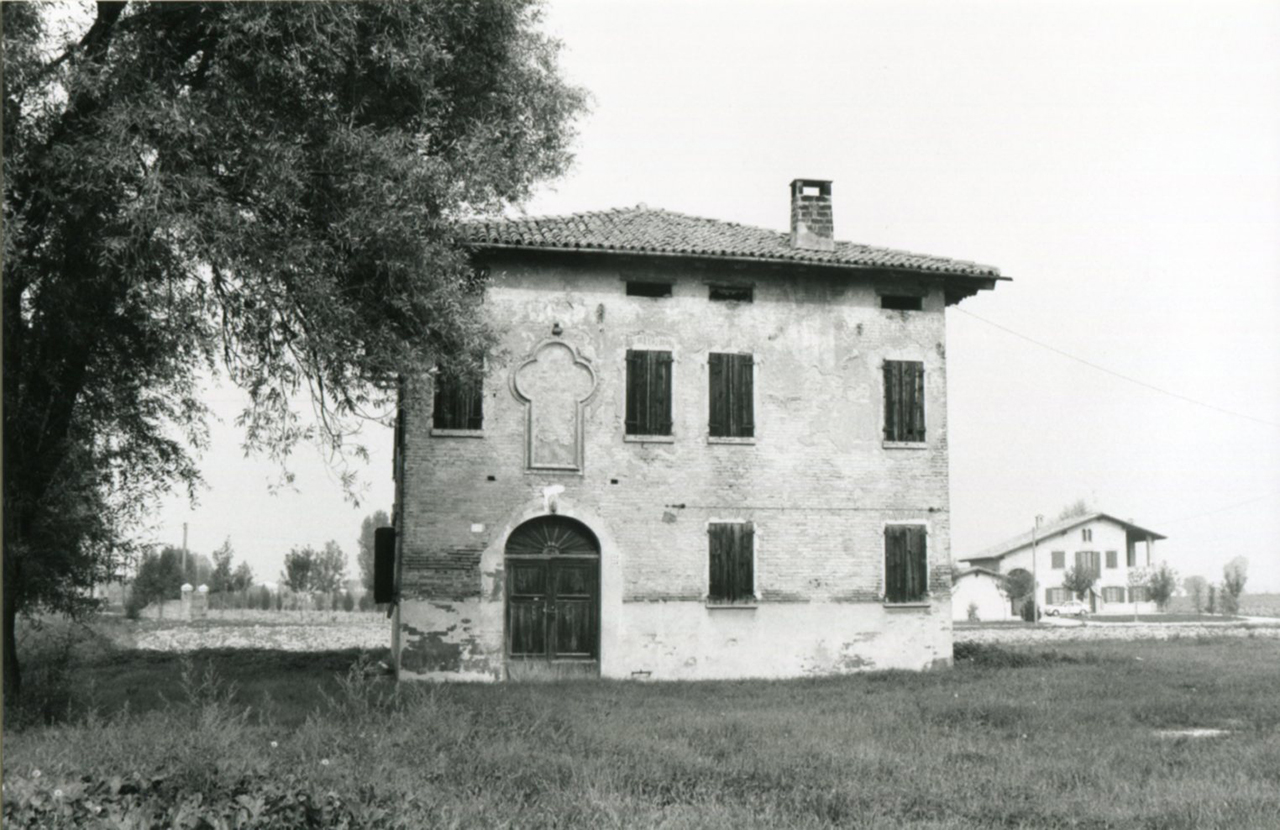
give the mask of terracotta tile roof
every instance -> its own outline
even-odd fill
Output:
[[[1100,519],[1107,520],[1124,527],[1127,532],[1143,535],[1150,535],[1153,540],[1162,540],[1168,537],[1104,513],[1095,512],[1085,515],[1072,517],[1041,527],[1035,531],[1036,538],[1042,541],[1082,524]],[[969,562],[1000,558],[1031,544],[1033,531],[1029,530],[1002,542],[971,555],[955,558],[960,562]]]
[[[718,220],[707,219],[641,205],[634,207],[550,217],[471,221],[463,225],[470,243],[479,248],[498,246],[543,249],[572,249],[641,254],[645,253],[803,262],[816,265],[883,268],[1000,279],[998,268],[976,263],[839,241],[831,252],[791,248],[789,233]]]

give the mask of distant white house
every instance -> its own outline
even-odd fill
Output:
[[[1134,612],[1149,613],[1156,610],[1155,604],[1147,600],[1145,587],[1130,587],[1129,575],[1136,568],[1148,568],[1152,565],[1154,542],[1168,537],[1153,531],[1103,513],[1096,512],[1067,519],[1023,533],[958,561],[961,573],[971,568],[1006,575],[1020,569],[1036,573],[1036,599],[1044,605],[1057,605],[1071,598],[1071,593],[1061,585],[1068,568],[1090,568],[1099,576],[1088,600],[1092,611],[1099,613]],[[953,613],[959,614],[968,606],[953,591]],[[1035,567],[1031,564],[1034,540]]]
[[[970,610],[976,619],[984,622],[1009,620],[1015,618],[1011,602],[1001,591],[1000,584],[1003,578],[999,572],[983,567],[970,567],[954,572],[951,596],[953,621],[964,621],[970,619]]]

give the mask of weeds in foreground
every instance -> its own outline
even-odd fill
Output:
[[[608,682],[499,686],[393,684],[369,671],[371,660],[347,658],[347,669],[307,699],[297,695],[299,661],[223,653],[170,665],[172,699],[146,710],[103,712],[89,706],[67,722],[33,726],[6,736],[4,826],[308,827],[487,826],[878,827],[1271,827],[1280,807],[1273,771],[1280,767],[1280,704],[1272,694],[1280,642],[1220,640],[1216,649],[1187,643],[1112,644],[1049,652],[1000,648],[958,649],[955,671],[920,674],[892,672],[805,681],[660,684]],[[1153,736],[1152,729],[1197,724],[1212,716],[1234,734],[1212,742],[1172,742]],[[276,680],[271,699],[247,706],[235,659]],[[260,714],[290,702],[307,710],[285,723]],[[247,690],[259,702],[262,686]]]

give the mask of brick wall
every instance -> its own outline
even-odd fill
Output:
[[[903,278],[871,274],[859,281],[826,269],[711,266],[670,258],[494,256],[485,308],[504,334],[501,353],[489,356],[483,437],[432,435],[429,394],[404,411],[403,481],[398,501],[402,551],[402,595],[407,599],[484,600],[481,558],[501,543],[514,512],[537,500],[548,485],[563,485],[564,498],[600,516],[620,552],[622,602],[702,602],[708,581],[706,522],[750,519],[756,526],[756,587],[762,603],[869,603],[878,606],[883,589],[883,527],[890,522],[922,523],[927,526],[933,604],[945,606],[950,585],[943,294],[939,286],[906,278],[924,297],[923,312],[882,311],[876,290]],[[580,474],[525,470],[525,404],[511,391],[510,373],[559,323],[562,339],[592,365],[598,386],[582,408],[584,468]],[[673,440],[669,443],[638,443],[624,440],[626,349],[661,348],[673,351]],[[755,361],[755,443],[708,442],[708,351],[751,351]],[[883,360],[921,360],[925,365],[927,441],[923,447],[885,448],[883,440]],[[753,303],[708,301],[708,283],[752,284]],[[675,280],[671,298],[630,297],[624,290],[627,280]],[[949,607],[931,611],[949,635]]]

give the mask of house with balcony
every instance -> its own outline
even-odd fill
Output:
[[[926,669],[951,663],[951,576],[945,324],[945,309],[1004,280],[995,267],[835,240],[830,181],[797,179],[789,187],[791,227],[776,231],[646,207],[471,223],[466,228],[475,265],[484,276],[484,308],[500,337],[479,383],[424,374],[405,383],[396,441],[394,658],[400,678],[493,680],[581,676],[658,679],[791,677],[883,668]]]
[[[1019,569],[1034,573],[1037,599],[1044,606],[1058,605],[1072,598],[1072,593],[1061,584],[1068,568],[1087,569],[1095,575],[1095,585],[1084,599],[1093,613],[1154,613],[1157,609],[1155,603],[1148,600],[1145,586],[1131,584],[1134,577],[1152,566],[1155,542],[1168,537],[1105,513],[1092,512],[1026,531],[972,555],[957,559],[963,569],[980,569],[990,574],[1007,575]],[[1014,618],[1019,610],[1010,605],[1007,618]]]

